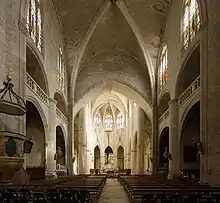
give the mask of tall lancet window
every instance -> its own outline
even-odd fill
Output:
[[[28,4],[27,15],[27,28],[30,35],[38,50],[42,53],[42,40],[43,42],[42,33],[42,20],[41,7],[40,0],[29,0]]]
[[[167,45],[165,45],[167,44],[163,45],[162,50],[160,57],[159,75],[159,84],[160,90],[163,88],[167,81],[168,73],[168,56]]]
[[[65,69],[64,58],[63,53],[61,48],[59,48],[58,61],[58,66],[57,64],[58,69],[57,76],[57,81],[61,90],[64,91],[65,87]]]
[[[93,122],[94,128],[100,128],[101,126],[101,118],[100,114],[97,113],[94,118],[94,124]]]
[[[112,131],[113,129],[113,116],[112,111],[110,105],[108,105],[108,106],[105,113],[105,121],[104,119],[105,127],[105,131]]]
[[[117,128],[120,129],[124,127],[124,117],[122,112],[119,112],[117,116],[117,122],[116,120],[117,124]]]
[[[183,16],[182,21],[182,32],[183,44],[183,48],[186,49],[189,45],[189,44],[195,36],[196,34],[199,30],[200,25],[200,21],[199,10],[197,0],[184,0]]]

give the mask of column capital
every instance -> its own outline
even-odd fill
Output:
[[[178,98],[173,98],[175,99],[171,99],[168,103],[169,106],[176,103],[177,105],[178,101]]]
[[[52,98],[48,98],[50,104],[51,103],[57,105],[57,101],[56,100]]]

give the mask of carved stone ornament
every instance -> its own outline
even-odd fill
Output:
[[[19,31],[20,29],[21,33],[25,35],[26,37],[28,33],[28,30],[25,23],[24,22],[19,20],[18,23]]]
[[[172,0],[159,0],[159,1],[153,4],[152,7],[153,10],[161,14],[164,14],[165,13],[168,8],[169,10],[169,6],[170,7],[172,2],[170,1]]]

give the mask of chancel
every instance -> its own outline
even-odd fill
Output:
[[[219,78],[220,74],[220,0],[61,0],[0,0],[0,202],[32,202],[36,200],[54,202],[111,202],[220,202],[220,197],[220,82]]]

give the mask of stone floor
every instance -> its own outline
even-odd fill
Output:
[[[120,184],[117,179],[107,179],[106,183],[103,189],[101,196],[99,200],[99,203],[129,203],[129,200],[127,195],[123,188]]]

